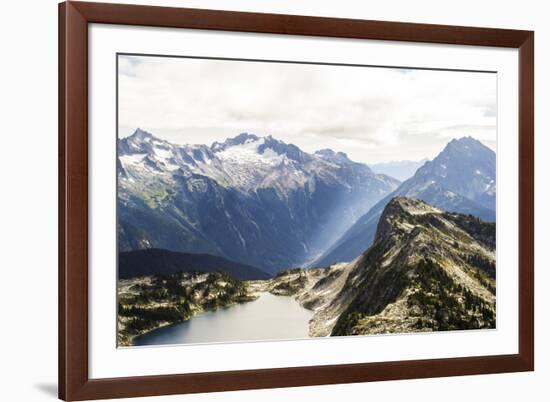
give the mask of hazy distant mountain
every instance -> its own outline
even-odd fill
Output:
[[[405,181],[411,177],[416,173],[417,169],[421,167],[429,159],[425,158],[420,161],[413,161],[407,160],[386,162],[374,164],[369,164],[369,166],[375,173],[384,174],[388,175],[397,179],[401,181]]]
[[[374,206],[351,227],[337,242],[328,249],[322,257],[312,263],[313,266],[322,266],[344,261],[351,261],[367,249],[373,243],[379,219],[387,203],[393,198],[399,196],[416,198],[429,203],[443,210],[448,211],[474,215],[484,220],[494,221],[496,208],[496,155],[491,149],[471,137],[465,137],[460,139],[453,139],[433,161],[426,162],[422,167],[418,169],[415,175],[401,184],[394,192],[385,197]]]
[[[212,145],[174,145],[139,129],[131,136],[118,141],[118,174],[119,250],[124,251],[147,248],[160,248],[197,254],[210,254],[258,267],[271,273],[281,269],[304,264],[320,255],[344,233],[349,227],[373,205],[396,188],[400,182],[388,176],[374,173],[367,165],[353,162],[345,154],[324,150],[311,154],[269,136],[263,137],[245,133]]]
[[[230,261],[221,257],[203,254],[192,254],[176,252],[159,249],[144,249],[119,253],[118,262],[118,276],[122,279],[151,275],[168,275],[181,272],[222,272],[226,273],[235,279],[244,280],[251,280],[268,279],[270,275],[254,267]]]

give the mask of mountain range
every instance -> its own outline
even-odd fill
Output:
[[[262,137],[247,133],[210,145],[176,145],[158,138],[138,128],[134,134],[118,141],[118,246],[120,252],[151,248],[158,248],[187,253],[208,254],[255,267],[272,274],[284,268],[307,265],[321,255],[373,206],[397,188],[401,182],[384,174],[376,174],[365,164],[353,162],[346,154],[327,149],[308,154],[292,144],[287,144],[270,136]]]
[[[427,162],[417,170],[413,177],[405,181],[396,189],[381,200],[347,230],[345,234],[339,239],[318,259],[313,262],[310,266],[324,266],[343,261],[352,261],[370,247],[374,240],[379,220],[387,204],[395,197],[408,197],[422,200],[442,210],[472,215],[488,221],[494,221],[496,212],[496,157],[495,152],[470,136],[451,140],[439,155],[431,161]]]

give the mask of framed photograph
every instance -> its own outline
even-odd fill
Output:
[[[68,2],[59,5],[59,397],[65,401],[525,371],[534,370],[533,262],[534,32],[526,31],[82,2]]]

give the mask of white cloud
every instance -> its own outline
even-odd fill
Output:
[[[245,131],[273,136],[298,146],[309,152],[326,147],[345,152],[354,160],[370,163],[388,160],[415,159],[435,156],[451,138],[470,135],[493,147],[496,141],[496,74],[480,73],[321,65],[135,56],[119,56],[119,119],[121,136],[130,135],[138,126],[175,143],[212,143]]]

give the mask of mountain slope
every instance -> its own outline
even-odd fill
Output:
[[[410,197],[422,200],[446,211],[470,214],[489,221],[495,221],[496,199],[496,157],[494,152],[473,138],[465,137],[458,140],[452,140],[434,160],[425,163],[412,178],[404,182],[393,192],[385,197],[375,205],[363,216],[336,242],[319,258],[311,265],[318,266],[329,265],[336,262],[351,261],[367,249],[373,242],[379,218],[388,202],[395,197]]]
[[[369,250],[348,266],[345,283],[334,298],[323,308],[316,311],[311,326],[317,329],[316,335],[344,335],[482,328],[494,328],[496,307],[495,288],[495,224],[464,215],[443,212],[421,201],[405,198],[394,198],[386,207],[378,225],[375,242]]]
[[[304,264],[317,257],[374,204],[397,187],[400,182],[387,176],[375,174],[366,165],[353,162],[344,154],[325,150],[311,155],[292,145],[273,138],[244,133],[211,146],[201,145],[173,145],[139,129],[132,136],[119,140],[118,187],[119,237],[120,252],[144,248],[162,248],[185,252],[211,254],[261,268],[273,274],[280,269]]]
[[[268,279],[270,275],[254,267],[230,261],[220,257],[203,254],[192,254],[182,253],[159,249],[145,249],[119,253],[118,262],[118,275],[120,279],[126,279],[151,275],[169,275],[181,272],[195,273],[196,272],[223,272],[235,279],[244,280],[251,280]]]

